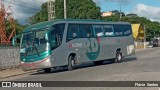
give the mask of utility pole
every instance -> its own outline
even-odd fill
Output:
[[[48,21],[54,20],[55,16],[55,0],[48,0],[47,4],[48,10]]]
[[[40,10],[40,23],[42,20],[42,12]]]
[[[121,12],[121,3],[120,5],[120,22],[122,17]]]
[[[64,0],[64,19],[67,19],[67,15],[66,4],[66,0]]]
[[[146,28],[144,24],[143,28],[144,26],[144,49],[146,49]]]

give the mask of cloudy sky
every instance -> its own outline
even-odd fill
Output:
[[[97,5],[101,7],[101,11],[106,11],[119,10],[120,6],[121,3],[122,7],[122,11],[126,13],[135,13],[139,15],[140,16],[149,18],[151,20],[155,21],[160,21],[160,0],[93,0]],[[14,2],[13,1],[11,5],[12,7],[13,14],[15,18],[16,19],[17,19],[22,23],[24,23],[27,18],[33,15],[40,10],[40,4],[48,0],[13,0]],[[8,7],[8,3],[12,0],[4,0],[5,5],[6,9]],[[9,10],[8,12],[10,12]]]
[[[122,11],[126,13],[126,14],[131,13],[135,13],[140,16],[149,18],[150,20],[155,21],[160,21],[160,0],[92,0],[94,1],[101,7],[101,11],[106,11],[119,10],[121,4],[122,6]]]
[[[41,4],[45,2],[46,1],[48,0],[4,0],[5,8],[7,9],[9,5],[10,1],[13,1],[11,2],[11,6],[13,13],[13,15],[16,20],[17,18],[19,22],[23,24],[25,24],[28,17],[29,17],[33,16],[36,12],[40,11]],[[10,12],[10,10],[7,11]]]

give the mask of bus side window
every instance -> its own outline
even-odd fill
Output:
[[[85,25],[87,24],[83,25],[80,25],[80,31],[82,35],[82,38],[86,38],[93,37],[92,26],[90,25]]]
[[[122,26],[120,25],[114,25],[114,30],[115,36],[122,36],[123,34]]]
[[[104,36],[104,33],[102,27],[99,25],[95,25],[93,26],[94,30],[93,28],[94,32],[94,36],[96,37],[100,37]]]
[[[104,30],[105,36],[114,36],[114,31],[113,26],[109,25],[105,25],[103,28]]]
[[[68,25],[67,36],[67,41],[69,41],[73,39],[80,38],[81,36],[80,30],[79,29],[79,25],[75,24],[70,24]]]
[[[130,30],[132,30],[130,25],[124,25],[122,26],[123,30],[123,34],[129,36],[127,35],[131,35],[132,31]]]

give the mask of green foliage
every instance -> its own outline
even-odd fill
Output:
[[[28,23],[33,24],[44,21],[47,21],[48,19],[48,15],[47,2],[45,3],[43,3],[41,7],[41,10],[33,16],[31,17],[29,17],[28,22]]]
[[[19,23],[16,19],[15,22],[14,20],[15,24],[16,35],[21,34],[23,29],[26,27],[20,24]],[[6,19],[6,34],[8,38],[11,33],[13,29],[13,27]]]
[[[138,17],[138,15],[131,13],[133,14],[128,14],[125,16],[126,15],[122,16],[122,20],[121,21],[125,22],[129,22],[133,24],[138,23],[139,23],[146,27],[146,34],[147,40],[150,40],[154,37],[160,37],[160,23],[158,22],[154,22],[144,17]],[[120,15],[116,14],[114,15],[109,17],[105,17],[103,18],[104,20],[113,21],[119,21],[120,19],[119,20],[119,16]],[[115,11],[117,13],[119,12],[117,10],[117,12]]]
[[[101,16],[100,7],[97,7],[93,0],[66,0],[67,2],[67,18],[78,19],[101,19],[111,21],[120,21],[120,13],[118,10],[111,11],[113,12],[113,16],[107,17],[102,18]],[[133,13],[125,15],[124,12],[121,12],[122,19],[121,20],[122,21],[133,23],[139,23],[145,26],[146,27],[147,39],[150,39],[154,37],[155,36],[160,37],[160,23],[158,22],[153,22],[148,19],[144,17],[137,17],[139,16]],[[43,4],[42,3],[41,10],[33,16],[28,19],[28,21],[30,24],[34,24],[40,22],[49,20],[48,19],[48,13],[47,6],[47,2]],[[56,0],[55,5],[56,19],[63,19],[64,17],[64,0]],[[9,26],[8,28],[10,28]]]
[[[101,19],[101,16],[100,7],[97,7],[95,3],[91,0],[67,0],[66,5],[67,3],[67,18],[78,19]],[[46,21],[48,20],[48,16],[47,3],[43,3],[45,4],[42,4],[41,8],[42,8],[40,12],[37,13],[33,16],[28,19],[28,21],[30,24],[34,24],[39,22]],[[56,0],[55,5],[56,19],[63,19],[64,17],[64,0]]]

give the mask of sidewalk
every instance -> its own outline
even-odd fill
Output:
[[[12,69],[9,69],[0,71],[0,79],[2,79],[15,76],[26,74],[36,72],[34,71],[29,71],[25,72],[20,68],[16,68]],[[150,49],[151,48],[146,48],[148,49],[136,49],[135,51],[137,52]]]
[[[34,72],[35,71],[29,71],[25,72],[21,69],[19,68],[15,68],[13,69],[8,69],[0,71],[0,79],[2,79],[15,76],[21,75]]]

